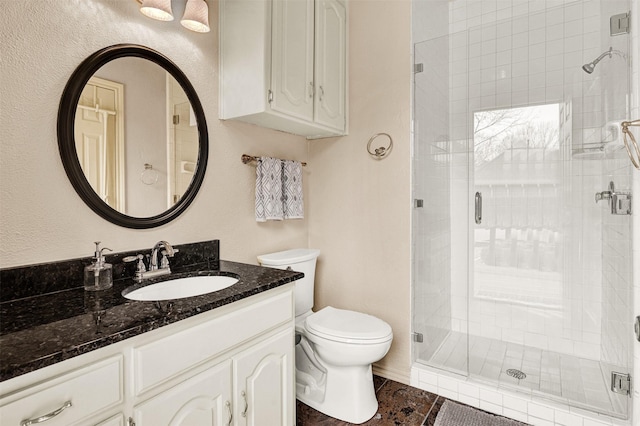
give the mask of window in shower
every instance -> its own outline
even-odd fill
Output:
[[[562,199],[561,183],[562,167],[560,143],[562,105],[556,103],[543,105],[474,112],[474,172],[475,188],[482,196],[482,222],[475,227],[473,251],[474,278],[473,283],[473,294],[476,298],[550,308],[560,308],[563,293],[561,255],[563,237],[560,222]]]

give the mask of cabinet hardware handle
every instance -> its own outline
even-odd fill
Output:
[[[66,401],[61,407],[51,412],[39,417],[33,419],[29,419],[21,421],[20,426],[29,426],[35,424],[41,423],[49,420],[55,417],[61,413],[67,408],[72,406],[72,401]]]
[[[231,408],[231,405],[229,401],[226,401],[225,404],[226,408],[227,407],[229,419],[227,425],[227,426],[231,426],[233,420],[233,416]]]
[[[135,422],[132,417],[129,417],[127,421],[127,426],[136,426]]]
[[[321,103],[323,100],[324,95],[324,91],[323,86],[319,86],[320,92],[320,94],[319,99]]]
[[[312,80],[309,84],[309,97],[312,98],[313,98],[314,94],[314,85]]]
[[[242,391],[241,394],[242,398],[243,397],[245,405],[243,412],[241,413],[242,417],[246,417],[248,409],[248,403],[245,391]]]

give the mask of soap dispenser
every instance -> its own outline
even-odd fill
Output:
[[[100,248],[100,242],[95,242],[96,246],[93,263],[84,268],[84,289],[90,291],[105,290],[111,288],[113,283],[112,278],[112,265],[105,262],[103,253],[103,250],[112,250],[108,248]]]

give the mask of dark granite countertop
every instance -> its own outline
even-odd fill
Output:
[[[176,269],[171,275],[144,281],[143,286],[164,280],[199,275],[228,275],[237,277],[239,281],[232,286],[213,293],[176,300],[156,302],[132,301],[120,295],[124,288],[137,284],[130,278],[115,279],[112,289],[96,292],[85,291],[82,286],[35,296],[0,302],[0,382],[109,345],[268,290],[302,278],[303,273],[267,268],[227,261],[217,261]]]

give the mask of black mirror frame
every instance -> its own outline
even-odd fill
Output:
[[[83,201],[96,213],[110,222],[120,226],[136,229],[152,228],[168,223],[180,215],[193,201],[204,179],[208,158],[208,133],[204,111],[195,90],[183,72],[170,60],[153,49],[144,46],[131,44],[119,44],[104,48],[92,54],[80,64],[71,76],[63,92],[58,113],[57,133],[59,150],[65,171],[74,188]],[[78,101],[86,84],[99,68],[110,61],[123,57],[136,57],[146,59],[159,65],[172,75],[183,89],[190,102],[196,117],[199,137],[199,152],[196,169],[192,181],[185,193],[175,205],[162,213],[149,217],[135,217],[126,215],[112,208],[99,197],[86,178],[79,161],[75,145],[74,124]]]

